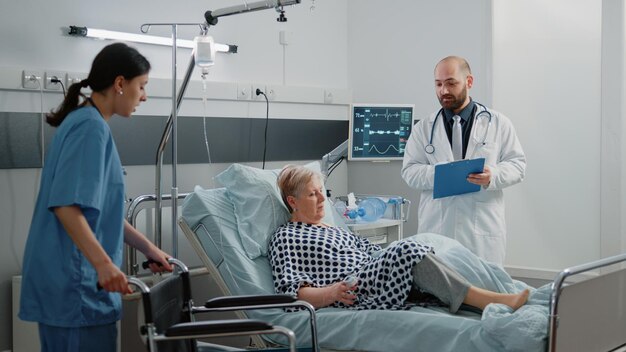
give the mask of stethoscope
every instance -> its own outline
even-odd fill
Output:
[[[486,144],[486,140],[488,135],[492,120],[492,115],[485,106],[477,102],[473,102],[483,109],[473,117],[477,120],[482,114],[486,114],[488,118],[488,125],[485,131],[481,145],[483,146]],[[440,115],[443,115],[443,108],[441,108],[436,115],[432,126],[430,135],[429,142],[424,148],[426,153],[431,154],[435,153],[435,148],[433,144],[434,128],[435,130],[436,122]]]

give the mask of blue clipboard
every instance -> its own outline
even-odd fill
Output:
[[[481,186],[473,184],[467,181],[468,175],[472,173],[481,173],[484,169],[485,158],[477,158],[479,159],[460,160],[435,166],[435,176],[433,196],[434,199],[480,191]]]

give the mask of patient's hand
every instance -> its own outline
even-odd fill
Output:
[[[325,287],[301,287],[298,291],[298,298],[306,301],[316,308],[321,308],[329,306],[337,302],[340,302],[346,305],[353,305],[357,297],[354,293],[350,292],[357,288],[356,284],[351,286],[342,281]]]
[[[352,291],[356,290],[357,285],[355,282],[352,286],[344,281],[342,281],[329,286],[329,287],[333,289],[334,297],[334,302],[340,302],[346,305],[353,305],[355,300],[357,297]]]

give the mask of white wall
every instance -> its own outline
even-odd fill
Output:
[[[626,124],[624,120],[626,109],[626,6],[622,0],[603,0],[602,41],[602,138],[601,221],[601,253],[603,257],[626,252],[626,223],[623,219],[626,207]]]
[[[581,0],[525,1],[494,1],[494,34],[493,85],[494,107],[508,115],[515,125],[528,159],[527,177],[520,186],[507,191],[507,218],[509,233],[507,252],[507,264],[515,266],[556,269],[600,258],[601,152],[601,55],[602,3]]]
[[[48,111],[59,104],[61,95],[57,93],[44,93],[42,106],[39,92],[20,90],[20,70],[50,70],[86,73],[93,57],[107,42],[65,36],[62,27],[76,25],[138,33],[140,24],[148,22],[203,22],[204,11],[242,4],[237,0],[198,1],[188,0],[183,3],[159,0],[89,2],[66,0],[53,1],[26,0],[13,2],[3,2],[0,8],[0,65],[0,110],[16,112]],[[233,55],[219,54],[217,65],[211,69],[210,82],[227,82],[226,87],[251,83],[306,88],[286,91],[306,92],[316,87],[338,89],[344,93],[347,87],[347,4],[346,0],[329,2],[316,1],[316,11],[310,12],[310,1],[304,0],[302,5],[286,8],[287,24],[282,27],[276,22],[277,12],[270,10],[222,18],[209,32],[217,42],[239,45],[239,53]],[[2,243],[0,247],[0,351],[11,349],[11,276],[20,274],[22,254],[38,186],[39,170],[29,169],[0,170],[0,236]],[[151,82],[147,87],[150,99],[138,110],[138,114],[170,115],[169,99],[155,97],[150,93],[161,95],[167,85],[161,79],[171,78],[171,48],[134,44],[152,63]],[[270,115],[280,117],[346,119],[346,105],[275,103],[271,106]],[[179,168],[178,183],[180,193],[190,191],[195,184],[212,186],[211,177],[229,165],[184,165]],[[212,116],[264,117],[265,110],[261,103],[211,100],[208,105]],[[128,166],[127,186],[129,196],[154,193],[154,166]],[[347,168],[341,167],[334,174],[329,187],[345,194]],[[181,114],[188,116],[203,116],[202,106],[197,99],[183,104]],[[179,49],[177,73],[180,79],[186,70],[190,49]],[[293,32],[291,44],[283,48],[277,40],[280,28]],[[190,40],[199,30],[192,28],[179,28],[179,37]],[[163,192],[170,193],[170,171],[166,166],[163,179]],[[152,27],[155,35],[170,36],[170,29]],[[191,93],[198,97],[199,84],[195,82]],[[267,167],[280,167],[282,163],[268,163]],[[164,232],[171,228],[164,222]],[[166,237],[163,242],[169,247],[169,241]],[[199,80],[197,71],[192,79]]]

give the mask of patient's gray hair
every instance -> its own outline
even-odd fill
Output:
[[[324,180],[323,175],[316,171],[310,169],[303,166],[290,164],[285,166],[278,175],[277,185],[281,193],[282,200],[291,214],[293,211],[287,200],[288,196],[298,197],[302,191],[313,178],[317,178],[321,182]]]

